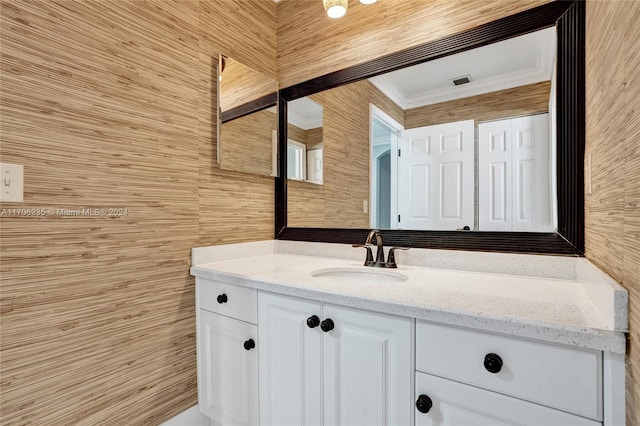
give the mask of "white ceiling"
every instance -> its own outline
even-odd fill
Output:
[[[368,79],[388,97],[403,109],[408,109],[520,86],[550,80],[556,55],[556,36],[555,27],[543,30],[406,68]],[[318,127],[322,125],[322,106],[306,98],[302,98],[288,103],[289,122],[303,129]],[[470,83],[455,87],[450,80],[470,75]]]
[[[550,80],[556,52],[556,35],[554,27],[532,33],[403,69],[368,79],[403,109],[407,109],[535,83]],[[455,87],[450,80],[470,75],[470,83]]]
[[[322,127],[323,109],[321,105],[305,96],[287,103],[287,115],[288,123],[292,124],[304,130],[320,127]]]

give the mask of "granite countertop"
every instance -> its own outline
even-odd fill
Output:
[[[626,307],[626,292],[610,283],[583,279],[568,279],[458,270],[401,264],[393,271],[407,277],[406,281],[394,282],[369,278],[346,279],[323,276],[312,276],[312,272],[325,269],[336,268],[368,271],[375,268],[365,268],[360,260],[331,258],[278,252],[274,251],[253,256],[241,255],[235,258],[210,262],[206,259],[194,263],[190,273],[197,277],[346,306],[459,326],[593,349],[621,353],[625,351]]]

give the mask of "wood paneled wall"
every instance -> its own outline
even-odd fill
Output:
[[[586,192],[585,230],[586,256],[629,290],[629,344],[627,360],[627,426],[640,426],[640,54],[640,3],[635,1],[605,2],[587,1],[586,76],[586,156],[591,158],[592,180],[592,193]]]
[[[192,246],[273,238],[273,179],[220,171],[215,160],[215,65],[220,51],[276,78],[276,5],[270,0],[252,2],[250,8],[241,0],[173,1],[31,1],[7,0],[1,2],[1,161],[25,165],[24,204],[2,204],[0,208],[53,209],[42,218],[11,214],[1,218],[1,387],[2,425],[43,424],[157,424],[197,403],[193,280],[188,273]],[[66,216],[55,209],[110,208],[126,208],[126,216]]]
[[[372,59],[486,23],[549,2],[549,0],[523,0],[519,1],[503,0],[390,0],[380,1],[372,5],[364,5],[350,0],[348,12],[342,19],[332,19],[327,17],[321,1],[297,0],[283,0],[278,5],[278,82],[282,88]]]
[[[474,119],[476,123],[483,121],[547,112],[551,86],[551,81],[543,82],[484,94],[470,97],[406,110],[404,116],[404,126],[408,129],[470,119]]]
[[[323,185],[289,181],[288,196],[288,226],[302,227],[368,228],[369,224],[369,213],[363,211],[363,200],[369,200],[369,102],[374,104],[402,123],[403,111],[382,94],[371,82],[365,80],[312,95],[311,98],[323,106],[323,125],[322,132],[323,154]]]

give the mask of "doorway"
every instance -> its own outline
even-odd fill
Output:
[[[398,142],[399,133],[404,127],[375,105],[370,104],[370,151],[371,155],[370,174],[370,227],[381,229],[398,229],[397,192]]]

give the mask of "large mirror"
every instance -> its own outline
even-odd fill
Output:
[[[370,228],[390,229],[382,234],[391,237],[393,243],[414,246],[545,253],[583,253],[582,158],[584,147],[584,54],[581,45],[584,35],[584,6],[578,2],[556,2],[461,33],[281,90],[281,113],[287,113],[293,101],[308,96],[323,108],[323,187],[313,188],[276,181],[276,234],[278,238],[336,242],[351,242]]]
[[[292,141],[302,132],[290,122],[304,123],[299,117],[307,104],[324,114],[322,147],[326,155],[324,191],[320,192],[304,186],[291,186],[288,192],[288,222],[290,226],[320,228],[375,228],[379,229],[508,231],[555,232],[555,178],[551,154],[555,151],[554,130],[556,30],[552,27],[320,92],[291,102],[288,107],[288,164],[292,164],[306,145]],[[309,215],[309,204],[314,204],[325,213]],[[288,176],[299,169],[289,167]]]
[[[277,128],[278,124],[276,103],[277,99],[277,81],[228,56],[220,55],[218,69],[218,99],[219,111],[218,160],[222,169],[269,176],[277,176]]]

